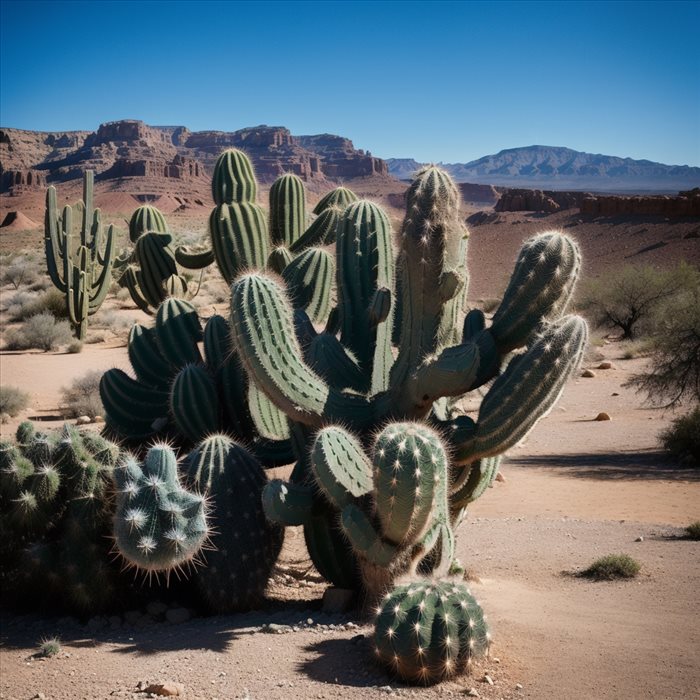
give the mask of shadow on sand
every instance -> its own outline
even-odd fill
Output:
[[[586,453],[563,455],[542,455],[527,457],[508,457],[507,464],[524,467],[546,467],[565,475],[581,478],[598,479],[695,481],[700,481],[700,470],[690,467],[680,467],[669,459],[668,455],[662,451],[620,451],[620,452]]]

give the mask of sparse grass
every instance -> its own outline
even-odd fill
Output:
[[[639,572],[641,567],[638,562],[628,555],[624,554],[612,554],[599,558],[586,569],[580,572],[580,576],[596,580],[613,580],[623,578],[634,578]]]
[[[26,320],[21,328],[8,330],[6,334],[6,347],[10,350],[22,350],[35,348],[46,351],[52,351],[62,345],[66,345],[72,341],[72,335],[70,324],[66,321],[57,321],[50,312],[44,311]]]
[[[62,647],[60,639],[57,637],[52,637],[50,638],[46,638],[41,640],[37,654],[37,656],[48,658],[55,656],[60,653]]]
[[[694,466],[700,466],[700,405],[686,415],[678,417],[672,420],[670,425],[660,435],[660,440],[664,448],[676,457],[683,463]]]
[[[70,386],[62,390],[63,413],[65,417],[78,417],[86,415],[92,418],[103,413],[103,408],[99,390],[99,385],[103,372],[99,370],[92,370],[74,380]]]
[[[0,385],[0,414],[5,414],[11,417],[16,416],[28,406],[30,398],[29,394],[16,387],[3,385]]]
[[[687,538],[694,540],[700,540],[700,521],[696,521],[688,525],[685,529]]]

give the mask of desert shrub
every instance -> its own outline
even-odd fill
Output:
[[[675,418],[667,429],[660,434],[660,440],[665,449],[675,456],[683,463],[692,464],[700,467],[700,405],[692,411],[686,415]]]
[[[3,285],[10,284],[16,289],[23,285],[33,284],[38,274],[37,264],[24,256],[18,256],[3,265],[2,273],[0,278]]]
[[[481,307],[485,314],[491,313],[495,312],[501,302],[497,299],[493,298],[487,298],[482,300],[481,301]]]
[[[29,405],[29,394],[13,386],[0,385],[0,414],[6,414],[12,417],[17,415]]]
[[[98,370],[92,370],[74,380],[69,387],[62,389],[62,398],[63,412],[66,417],[77,417],[86,415],[92,418],[103,413],[103,408],[99,388],[102,372]]]
[[[72,339],[70,324],[64,320],[57,321],[51,313],[45,311],[26,320],[21,328],[8,330],[6,334],[6,345],[9,350],[21,350],[35,348],[47,351],[55,350],[58,346],[70,343]]]
[[[37,654],[37,656],[48,658],[55,656],[61,652],[61,642],[58,636],[41,640]]]
[[[648,370],[633,376],[627,383],[645,394],[648,401],[655,405],[672,406],[688,399],[694,402],[700,402],[700,283],[694,288],[681,295],[673,310],[665,315],[658,333],[652,337],[649,344],[651,357]]]
[[[596,580],[612,580],[620,578],[633,578],[640,572],[640,564],[627,554],[612,554],[599,558],[586,569],[582,571],[580,575],[584,577]]]
[[[133,320],[128,316],[121,314],[114,310],[102,311],[95,315],[91,325],[94,328],[102,328],[107,329],[116,334],[129,330],[133,324]]]
[[[65,296],[58,290],[53,287],[39,295],[19,292],[11,298],[8,312],[13,320],[21,321],[42,313],[47,312],[56,318],[64,319],[68,317],[66,305]]]
[[[664,315],[664,311],[668,306],[672,306],[677,296],[697,286],[700,273],[697,269],[685,263],[682,263],[675,268],[667,270],[659,270],[649,266],[626,266],[615,272],[607,273],[599,279],[591,280],[584,284],[579,295],[579,306],[588,313],[597,325],[621,330],[623,339],[634,339],[641,335],[655,332]]]
[[[695,521],[689,525],[685,528],[686,534],[689,539],[696,540],[700,540],[700,521]]]
[[[67,346],[66,351],[71,354],[76,354],[82,352],[83,348],[83,343],[79,340],[74,340]]]

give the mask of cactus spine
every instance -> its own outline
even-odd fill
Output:
[[[48,272],[54,285],[65,295],[68,315],[77,338],[83,340],[87,334],[88,317],[96,312],[104,301],[111,283],[111,273],[115,258],[115,239],[113,226],[109,226],[104,243],[100,211],[93,208],[94,172],[85,171],[83,181],[83,200],[72,208],[67,205],[59,215],[56,191],[53,186],[48,188],[46,198],[45,231],[44,241]],[[80,219],[79,240],[74,240],[74,212]]]

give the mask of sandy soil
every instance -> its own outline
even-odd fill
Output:
[[[409,688],[391,678],[372,661],[371,628],[353,614],[326,615],[319,608],[325,585],[312,575],[297,581],[282,572],[303,572],[308,566],[300,532],[289,530],[279,574],[271,585],[269,606],[262,611],[239,615],[192,619],[179,624],[142,620],[134,627],[119,618],[113,621],[36,618],[3,612],[0,657],[0,698],[88,698],[139,697],[137,683],[182,682],[185,698],[351,698],[405,696],[432,698],[461,695],[472,687],[484,698],[584,699],[699,698],[700,619],[696,592],[700,577],[700,544],[682,538],[682,526],[700,518],[700,472],[675,467],[657,450],[656,435],[672,416],[642,407],[638,397],[620,385],[644,360],[620,360],[617,344],[602,347],[603,355],[613,361],[615,370],[595,370],[596,377],[572,380],[556,410],[537,426],[526,443],[513,450],[502,471],[506,479],[477,502],[459,531],[458,554],[473,579],[472,589],[487,612],[494,637],[490,658],[476,662],[470,675],[429,689]],[[125,348],[94,345],[77,355],[2,355],[3,382],[11,377],[36,393],[32,414],[52,414],[66,379],[90,367],[125,366]],[[627,582],[593,583],[571,575],[604,553],[632,554],[643,566],[639,578]],[[39,639],[53,634],[63,639],[63,652],[47,661],[31,658]],[[284,634],[265,634],[260,627],[268,622],[297,626]],[[591,420],[601,409],[612,415],[609,423]],[[487,672],[495,685],[483,681]]]

